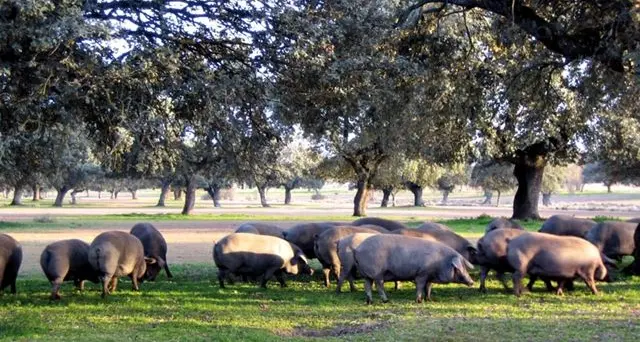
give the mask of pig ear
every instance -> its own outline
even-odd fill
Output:
[[[460,272],[465,272],[465,268],[464,268],[463,264],[469,269],[473,269],[473,266],[463,257],[459,255],[455,256],[452,260],[452,266]]]
[[[154,258],[150,257],[144,257],[145,263],[148,264],[154,264],[158,261]]]
[[[477,253],[477,249],[474,246],[470,245],[466,247],[467,251],[471,254],[475,254]]]
[[[157,263],[160,268],[163,268],[165,266],[166,262],[160,257],[155,257]]]

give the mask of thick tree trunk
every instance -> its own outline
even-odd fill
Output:
[[[54,205],[52,206],[58,207],[62,207],[64,202],[64,199],[67,193],[70,189],[65,186],[59,189],[55,189],[57,190],[56,200],[55,198]]]
[[[423,191],[422,187],[414,183],[410,182],[407,183],[407,188],[413,193],[414,197],[414,206],[418,207],[419,206],[424,206],[424,202],[422,198]]]
[[[97,195],[98,199],[101,199],[101,192],[103,191],[97,191]]]
[[[552,193],[543,193],[543,204],[544,206],[548,206],[552,205],[551,198]]]
[[[392,192],[391,197],[392,195],[392,206],[395,207],[396,205],[396,193]]]
[[[487,205],[491,205],[492,203],[493,194],[491,191],[487,190],[484,191],[484,196],[485,198],[483,202],[480,204]]]
[[[259,192],[260,200],[262,207],[269,207],[271,206],[267,203],[266,192],[267,189],[266,186],[257,186],[258,192]]]
[[[77,203],[77,194],[82,192],[85,190],[76,190],[74,189],[70,194],[70,195],[72,199],[71,205],[76,205]]]
[[[612,184],[605,184],[607,188],[607,193],[611,193],[612,192],[611,188]]]
[[[41,194],[40,196],[41,187],[37,184],[33,186],[32,187],[33,196],[32,201],[37,201],[41,200]]]
[[[448,197],[450,193],[450,191],[448,190],[443,190],[443,196],[442,203],[445,204],[448,202]]]
[[[136,200],[138,199],[137,196],[137,190],[132,190],[128,191],[130,192],[132,196],[132,200]]]
[[[193,209],[195,205],[196,195],[196,184],[195,177],[192,176],[187,180],[187,184],[185,194],[185,200],[182,212],[182,215],[189,215]]]
[[[354,198],[354,212],[353,216],[359,217],[367,215],[366,214],[367,201],[368,197],[369,185],[366,178],[362,177],[362,179],[358,180],[356,186],[357,184],[357,190],[356,194]]]
[[[293,188],[287,187],[285,185],[285,197],[284,204],[287,205],[291,204],[291,192]]]
[[[170,189],[171,183],[172,182],[163,181],[161,187],[161,191],[159,199],[157,205],[156,203],[156,207],[165,207],[165,201]]]
[[[87,189],[86,192],[86,196],[84,197],[90,197],[90,190]]]
[[[214,207],[218,208],[221,207],[220,200],[220,188],[217,186],[209,186],[206,190],[209,195],[212,199]]]
[[[176,188],[178,189],[174,189],[173,193],[174,195],[174,200],[181,200],[182,198],[182,192],[183,192],[181,188]]]
[[[514,198],[512,219],[526,220],[533,219],[540,219],[538,208],[539,195],[541,191],[542,178],[546,164],[546,155],[528,155],[523,153],[518,158],[515,164],[514,171],[514,175],[518,182],[518,188]]]
[[[383,197],[381,203],[381,207],[388,207],[389,198],[390,198],[392,191],[392,189],[390,188],[386,188],[382,190],[383,192]]]
[[[22,200],[23,186],[21,185],[19,185],[14,188],[14,192],[12,202],[9,204],[12,206],[18,206],[22,205]]]
[[[499,189],[497,192],[498,194],[496,202],[496,207],[499,207],[500,204],[501,192]]]

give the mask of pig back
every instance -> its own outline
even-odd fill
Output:
[[[325,231],[338,225],[337,223],[331,222],[324,222],[320,223],[305,223],[296,225],[290,228],[283,233],[285,239],[302,249],[306,257],[311,258],[316,258],[314,250],[314,244],[315,236],[320,234]]]
[[[505,228],[490,231],[477,241],[477,261],[479,265],[495,268],[501,266],[508,266],[507,255],[507,246],[509,241],[526,232],[524,230]]]
[[[354,226],[369,225],[373,225],[381,227],[389,231],[392,231],[400,229],[404,229],[409,228],[401,223],[397,221],[391,220],[375,217],[364,217],[366,218],[357,219],[350,224]]]
[[[574,236],[584,238],[590,229],[596,225],[596,222],[591,220],[578,218],[566,215],[556,215],[552,216],[544,222],[539,232],[560,235]]]
[[[492,220],[487,226],[485,230],[485,233],[498,229],[511,229],[524,230],[524,228],[518,223],[512,220],[503,217],[499,217]]]
[[[288,242],[277,237],[247,233],[233,233],[228,235],[216,243],[214,247],[213,257],[215,262],[218,267],[229,269],[233,272],[237,272],[251,274],[260,274],[266,269],[273,267],[282,268],[294,257],[294,247]]]
[[[286,231],[282,228],[274,225],[264,223],[256,222],[247,222],[249,223],[244,223],[237,228],[235,232],[238,233],[242,232],[243,233],[250,233],[262,235],[267,235],[276,237],[283,238],[283,232]]]
[[[99,234],[93,241],[90,246],[89,253],[89,261],[94,269],[103,274],[112,274],[117,277],[128,275],[137,269],[139,274],[143,274],[146,270],[146,264],[144,258],[144,249],[140,240],[135,236],[125,232],[117,231],[109,231]]]
[[[59,273],[64,271],[68,272],[65,280],[72,278],[77,279],[87,279],[95,282],[97,279],[96,275],[92,268],[88,257],[90,245],[81,240],[75,239],[68,239],[55,242],[46,246],[41,255],[40,263],[43,270],[48,279],[51,280],[64,275]]]
[[[420,231],[432,236],[434,238],[439,242],[444,244],[452,248],[463,256],[467,260],[475,264],[475,247],[466,239],[452,231],[449,227],[442,224],[427,222],[416,229]]]
[[[143,246],[144,254],[153,257],[159,257],[165,260],[167,251],[167,244],[162,234],[150,223],[138,223],[132,227],[130,234],[135,236],[139,239]]]
[[[616,258],[627,255],[631,255],[635,248],[634,235],[637,225],[636,223],[624,222],[606,221],[597,224],[587,232],[586,238],[597,247],[602,253],[611,258]]]

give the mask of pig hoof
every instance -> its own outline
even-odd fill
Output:
[[[382,302],[384,303],[388,303],[389,301],[389,299],[383,299]]]
[[[416,303],[421,304],[419,303],[423,303],[423,299],[421,298],[417,298],[416,301]]]

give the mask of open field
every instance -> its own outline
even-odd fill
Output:
[[[415,288],[409,281],[398,291],[388,288],[391,303],[382,304],[374,292],[374,305],[365,306],[361,280],[358,284],[358,292],[335,294],[333,285],[328,289],[321,286],[320,271],[312,278],[289,277],[289,287],[282,289],[273,281],[267,290],[259,289],[256,284],[234,284],[223,290],[218,287],[211,255],[212,243],[246,221],[269,221],[287,227],[299,222],[326,220],[351,222],[348,203],[315,205],[302,203],[293,207],[257,208],[235,204],[220,209],[200,208],[195,216],[185,217],[176,214],[178,206],[166,209],[162,214],[156,214],[151,207],[143,208],[121,202],[121,206],[109,205],[63,209],[46,207],[0,208],[0,232],[11,234],[22,243],[25,255],[18,283],[18,295],[0,294],[0,340],[105,340],[110,341],[203,340],[299,340],[308,338],[369,340],[487,340],[504,341],[518,339],[534,341],[596,340],[617,341],[633,340],[640,335],[640,277],[619,277],[616,283],[599,283],[600,295],[592,296],[583,283],[577,283],[576,290],[560,297],[544,292],[542,282],[534,292],[517,298],[503,290],[501,285],[490,276],[488,293],[482,294],[475,287],[469,288],[459,285],[434,285],[434,302],[414,304]],[[98,285],[89,283],[85,292],[76,292],[69,283],[63,286],[61,302],[51,302],[48,298],[50,288],[39,267],[39,255],[46,244],[60,239],[79,238],[89,242],[102,230],[127,230],[138,221],[150,221],[162,231],[169,244],[168,259],[175,277],[170,281],[162,274],[156,282],[142,284],[140,292],[132,292],[128,281],[123,278],[115,294],[102,301]],[[492,212],[488,207],[455,207],[369,209],[369,214],[397,219],[414,227],[429,219],[441,220],[472,241],[481,236],[490,218],[470,219],[485,212],[491,215],[508,215],[508,206]],[[583,216],[623,217],[640,216],[637,212],[592,211],[571,212]],[[526,229],[536,230],[542,222],[525,222]],[[471,275],[478,280],[478,270]],[[541,211],[546,216],[554,212]]]

